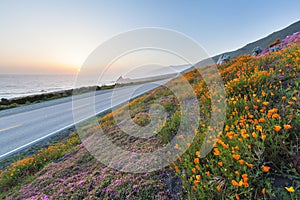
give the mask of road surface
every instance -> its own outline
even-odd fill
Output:
[[[80,119],[76,119],[76,122],[87,119],[91,117],[91,112],[84,110],[88,106],[81,103],[82,102],[90,102],[86,100],[88,94],[77,95],[73,100],[77,102],[72,102],[73,97],[68,97],[20,107],[0,111],[0,160],[8,156],[50,136],[58,133],[65,129],[74,126],[73,110],[80,114]],[[139,85],[127,86],[115,89],[111,89],[95,92],[95,110],[94,115],[99,114],[111,108],[112,106],[111,97],[117,90],[118,94],[116,102],[121,103],[128,101],[127,97],[129,92],[136,91],[130,96],[133,98],[138,96],[153,89],[159,85],[166,83],[169,79],[158,81]]]

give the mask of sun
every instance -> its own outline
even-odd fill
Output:
[[[87,57],[87,55],[81,54],[69,54],[66,58],[65,63],[67,67],[74,69],[74,71],[79,72],[82,65],[86,59]]]

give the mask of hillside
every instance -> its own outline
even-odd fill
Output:
[[[278,38],[282,40],[283,39],[287,36],[292,35],[292,34],[300,31],[300,21],[298,21],[281,30],[275,32],[263,38],[256,41],[250,43],[246,45],[239,49],[232,51],[223,53],[212,57],[211,59],[215,62],[217,62],[219,57],[223,54],[227,54],[230,55],[231,58],[241,55],[246,54],[252,54],[252,50],[256,47],[259,46],[263,49],[267,48],[269,45],[270,44]],[[209,60],[203,60],[196,64],[196,66],[204,66],[208,64],[211,64]]]
[[[180,143],[189,146],[187,151],[168,167],[151,173],[132,174],[118,171],[101,164],[86,151],[75,132],[68,140],[42,150],[37,155],[18,161],[1,173],[0,186],[1,193],[0,198],[13,199],[124,199],[192,199],[206,198],[219,199],[223,198],[234,199],[299,199],[300,195],[300,108],[299,104],[300,46],[295,43],[279,52],[271,53],[261,57],[254,57],[247,55],[240,56],[223,65],[218,66],[220,73],[225,84],[227,103],[226,119],[224,129],[219,135],[213,150],[206,157],[201,158],[199,149],[208,130],[211,99],[206,85],[201,75],[196,69],[184,75],[196,93],[202,118],[199,127],[195,127],[195,138],[192,144]],[[164,126],[157,135],[148,139],[140,139],[123,133],[117,125],[111,113],[103,117],[98,117],[99,122],[106,135],[115,144],[133,152],[145,152],[152,151],[167,144],[176,134],[180,121],[180,101],[170,90],[162,86],[132,101],[129,106],[131,115],[136,124],[143,126],[150,122],[149,113],[150,105],[157,101],[164,106],[168,114],[167,120]],[[92,135],[97,132],[98,127],[85,123],[83,127],[87,135]],[[179,87],[182,81],[178,78],[166,84]],[[122,114],[124,107],[120,107],[114,114]],[[176,144],[173,153],[184,147]],[[177,139],[184,141],[186,136],[180,135]],[[187,94],[181,93],[185,98],[189,98]]]

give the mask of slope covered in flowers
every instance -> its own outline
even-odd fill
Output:
[[[282,41],[278,40],[278,44],[273,46],[275,46],[275,48],[281,49],[286,47],[292,44],[292,43],[299,42],[300,38],[300,32],[297,32],[291,35],[286,36]],[[272,48],[267,48],[263,50],[260,54],[261,55],[265,55],[272,51]],[[274,45],[276,42],[277,41],[274,41]],[[274,48],[273,49],[274,51]]]
[[[300,83],[300,45],[295,43],[280,51],[259,57],[244,55],[234,59],[218,67],[225,85],[227,104],[226,117],[224,129],[215,140],[216,144],[211,152],[202,159],[199,147],[203,142],[208,129],[208,120],[210,116],[212,99],[205,82],[197,70],[190,71],[183,76],[189,81],[197,96],[202,119],[198,127],[195,127],[195,138],[193,142],[184,144],[190,148],[167,168],[151,173],[138,174],[122,173],[100,164],[84,149],[83,145],[78,145],[78,138],[73,135],[67,143],[60,143],[45,150],[40,151],[38,155],[19,161],[1,172],[0,186],[3,198],[12,199],[22,199],[26,198],[39,199],[64,199],[68,198],[79,199],[216,199],[295,199],[300,198],[300,143],[299,139],[300,127],[299,89]],[[175,136],[180,122],[180,103],[175,95],[165,87],[160,87],[130,102],[130,113],[135,123],[143,126],[151,121],[148,115],[151,103],[158,102],[163,105],[168,113],[165,125],[156,136],[149,139],[140,139],[127,135],[119,129],[111,113],[103,117],[99,117],[100,125],[110,139],[117,145],[134,152],[144,152],[153,151],[167,143]],[[87,134],[91,134],[100,127],[92,127],[87,124],[85,130]],[[180,82],[176,79],[166,84],[181,86]],[[179,145],[174,145],[174,153],[182,147]],[[122,107],[115,112],[121,114],[124,108]],[[185,135],[181,135],[177,138],[184,140]],[[182,92],[182,96],[189,96]]]
[[[295,199],[300,198],[299,186],[300,162],[300,134],[300,107],[299,102],[300,50],[298,44],[294,44],[283,50],[257,58],[246,55],[242,56],[218,67],[225,83],[227,95],[227,117],[224,129],[217,140],[213,150],[209,155],[202,159],[198,158],[200,153],[196,144],[194,149],[189,149],[188,153],[182,157],[178,163],[174,163],[178,173],[182,178],[190,198],[232,198],[241,199],[274,198]],[[202,141],[200,136],[198,141],[200,146]],[[205,128],[198,132],[206,132]]]

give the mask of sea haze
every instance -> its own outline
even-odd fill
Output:
[[[45,93],[71,89],[76,85],[76,88],[80,87],[100,85],[107,85],[114,84],[118,77],[122,75],[126,78],[135,78],[152,77],[167,74],[178,73],[192,66],[188,64],[187,65],[169,66],[170,67],[160,66],[143,66],[135,69],[129,72],[124,74],[120,73],[113,73],[115,74],[106,73],[99,77],[98,81],[93,80],[88,76],[80,78],[80,82],[75,83],[77,75],[39,75],[35,74],[33,75],[25,74],[27,75],[17,74],[0,74],[0,99],[3,98],[9,99],[13,98]]]
[[[0,75],[0,99],[3,98],[11,99],[12,98],[44,93],[64,90],[73,88],[76,79],[76,75],[18,75]],[[90,86],[95,84],[87,78],[83,83],[82,81],[81,86]]]

